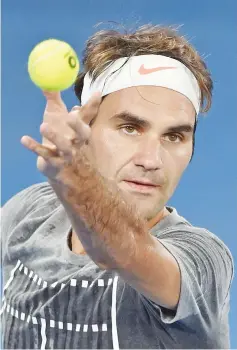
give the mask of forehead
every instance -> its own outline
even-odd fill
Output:
[[[181,122],[190,122],[194,123],[195,119],[195,110],[192,104],[188,98],[180,93],[173,90],[162,87],[148,86],[141,86],[137,87],[132,87],[114,92],[106,96],[101,104],[100,113],[106,119],[125,110],[146,119],[151,122],[157,121],[167,122],[173,120]]]

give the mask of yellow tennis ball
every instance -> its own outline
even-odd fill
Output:
[[[31,80],[40,88],[45,91],[61,91],[66,89],[70,87],[75,81],[78,74],[79,68],[79,61],[77,55],[70,45],[66,42],[54,39],[51,39],[38,43],[31,52],[29,56],[28,63],[28,70]]]

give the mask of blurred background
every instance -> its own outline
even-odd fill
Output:
[[[81,59],[85,41],[97,30],[115,27],[110,24],[103,24],[95,29],[95,25],[100,22],[114,21],[123,25],[130,30],[146,23],[181,26],[180,33],[186,36],[205,59],[213,77],[214,85],[213,107],[207,116],[200,118],[196,136],[196,147],[193,160],[184,175],[179,186],[169,204],[177,208],[178,212],[194,225],[207,228],[221,238],[231,250],[235,260],[237,256],[236,237],[237,177],[236,153],[237,109],[236,98],[237,86],[236,82],[237,72],[237,0],[201,0],[197,1],[183,0],[127,0],[89,0],[85,1],[71,0],[43,0],[39,1],[25,0],[2,0],[2,174],[2,188],[1,205],[19,191],[33,184],[47,180],[36,169],[36,157],[20,144],[21,136],[28,134],[40,141],[39,125],[41,124],[45,101],[40,91],[29,79],[27,71],[27,62],[29,53],[38,42],[50,38],[65,40],[72,45]],[[237,317],[236,311],[237,301],[237,282],[234,278],[231,293],[231,309],[230,316],[231,338],[231,348],[237,348],[237,335],[236,331]],[[68,107],[78,104],[72,87],[63,93],[63,97]]]

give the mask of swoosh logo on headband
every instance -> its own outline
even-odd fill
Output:
[[[139,69],[138,72],[142,75],[148,74],[159,71],[171,69],[175,69],[178,67],[162,67],[150,68],[146,68],[145,69],[144,64],[142,64]]]

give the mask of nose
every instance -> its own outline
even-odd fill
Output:
[[[139,166],[144,168],[144,170],[157,170],[162,168],[163,166],[163,156],[162,147],[157,138],[154,138],[154,139],[141,142],[138,147],[137,151],[135,155],[134,160],[136,166]]]

